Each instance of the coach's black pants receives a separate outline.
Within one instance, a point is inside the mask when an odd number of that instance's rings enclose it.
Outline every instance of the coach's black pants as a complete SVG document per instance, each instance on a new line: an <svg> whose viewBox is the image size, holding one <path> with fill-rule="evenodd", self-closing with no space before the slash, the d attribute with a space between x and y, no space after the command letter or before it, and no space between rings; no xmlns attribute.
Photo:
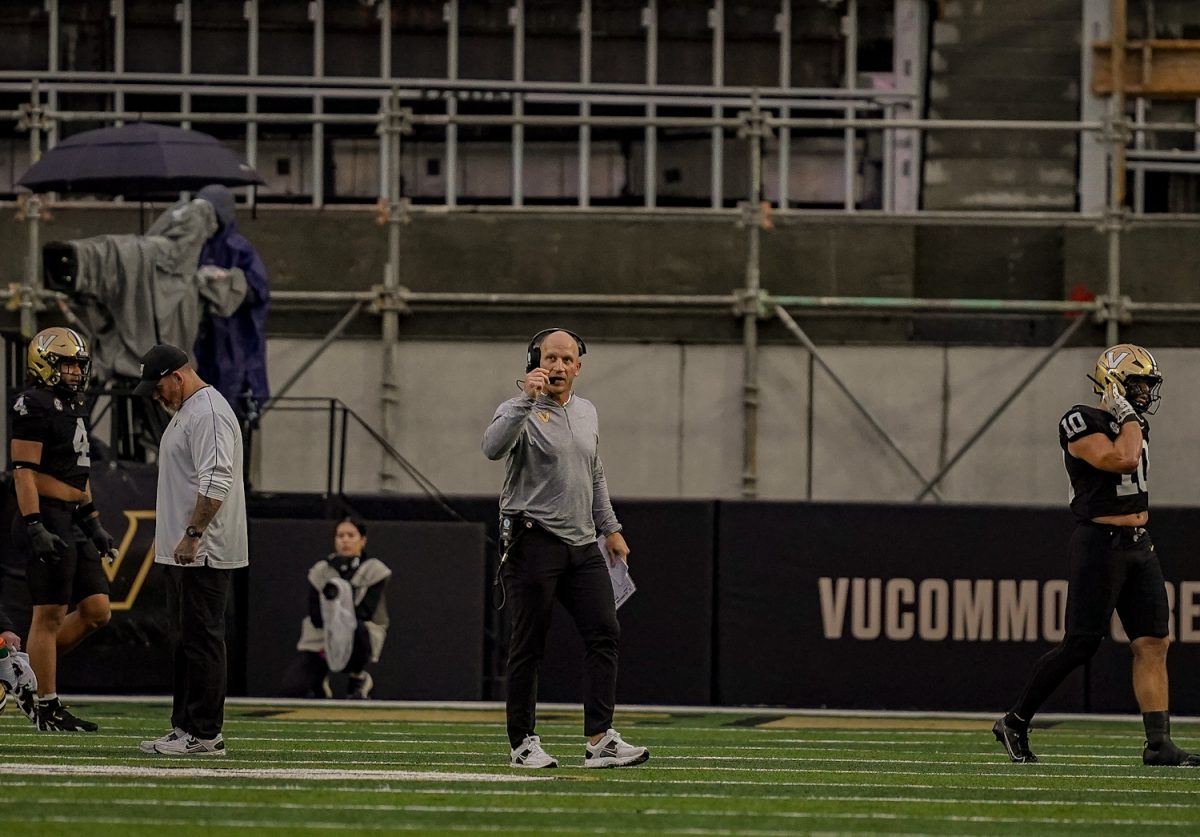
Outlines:
<svg viewBox="0 0 1200 837"><path fill-rule="evenodd" d="M173 700L172 725L201 739L211 739L221 732L227 684L227 670L225 636L225 615L232 570L198 566L194 567L166 566L166 582L169 635L174 649Z"/></svg>
<svg viewBox="0 0 1200 837"><path fill-rule="evenodd" d="M535 731L538 669L542 658L554 600L558 600L572 617L585 645L583 695L585 736L602 733L612 726L616 686L619 634L610 576L598 545L571 546L537 526L523 530L513 546L503 572L512 624L508 661L507 700L507 733L514 748Z"/></svg>

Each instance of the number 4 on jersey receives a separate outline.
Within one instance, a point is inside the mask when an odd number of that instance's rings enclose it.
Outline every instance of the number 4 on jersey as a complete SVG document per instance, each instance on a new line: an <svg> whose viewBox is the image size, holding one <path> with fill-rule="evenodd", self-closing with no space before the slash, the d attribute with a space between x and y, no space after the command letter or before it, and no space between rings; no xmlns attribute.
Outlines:
<svg viewBox="0 0 1200 837"><path fill-rule="evenodd" d="M83 418L81 416L77 421L75 432L73 438L73 449L78 454L77 465L83 467L90 467L90 448L86 429Z"/></svg>

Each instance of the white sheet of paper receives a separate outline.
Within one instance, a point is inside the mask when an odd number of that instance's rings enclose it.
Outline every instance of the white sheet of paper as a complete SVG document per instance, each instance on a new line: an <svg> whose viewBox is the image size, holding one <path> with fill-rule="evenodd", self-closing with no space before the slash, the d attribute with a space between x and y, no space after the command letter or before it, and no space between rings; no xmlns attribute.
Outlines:
<svg viewBox="0 0 1200 837"><path fill-rule="evenodd" d="M611 561L606 546L605 538L601 537L598 541L599 548L607 563L613 588L615 607L619 609L624 602L637 590L636 586L629 573L627 564L621 560Z"/></svg>

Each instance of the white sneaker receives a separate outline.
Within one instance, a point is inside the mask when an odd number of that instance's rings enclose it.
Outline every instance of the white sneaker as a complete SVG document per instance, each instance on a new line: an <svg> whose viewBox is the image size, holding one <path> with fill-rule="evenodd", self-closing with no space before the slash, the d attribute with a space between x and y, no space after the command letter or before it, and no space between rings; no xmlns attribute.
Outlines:
<svg viewBox="0 0 1200 837"><path fill-rule="evenodd" d="M557 768L559 763L542 748L539 735L528 735L519 746L510 752L510 767L535 769L542 768Z"/></svg>
<svg viewBox="0 0 1200 837"><path fill-rule="evenodd" d="M584 768L602 768L631 766L643 763L649 759L649 751L643 747L637 747L627 744L615 730L610 728L596 744L587 744Z"/></svg>
<svg viewBox="0 0 1200 837"><path fill-rule="evenodd" d="M139 745L139 750L144 753L151 754L156 753L156 745L160 743L164 744L174 741L187 735L187 733L179 728L174 728L158 739L141 741Z"/></svg>
<svg viewBox="0 0 1200 837"><path fill-rule="evenodd" d="M224 756L226 752L223 736L219 733L214 739L200 739L190 734L185 734L172 740L154 742L154 752L165 755L182 756Z"/></svg>

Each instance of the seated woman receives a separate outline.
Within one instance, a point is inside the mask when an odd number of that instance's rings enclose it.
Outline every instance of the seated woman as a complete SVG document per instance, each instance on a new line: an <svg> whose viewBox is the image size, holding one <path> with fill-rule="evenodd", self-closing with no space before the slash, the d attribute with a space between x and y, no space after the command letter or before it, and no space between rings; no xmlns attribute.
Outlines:
<svg viewBox="0 0 1200 837"><path fill-rule="evenodd" d="M366 668L368 663L378 662L388 626L385 589L392 571L379 560L366 555L366 526L362 521L348 517L338 523L335 531L334 552L314 565L308 573L308 614L302 622L300 639L296 647L300 653L285 675L282 694L287 697L332 697L328 676L331 671L345 671L348 675L348 699L367 699L374 683Z"/></svg>

